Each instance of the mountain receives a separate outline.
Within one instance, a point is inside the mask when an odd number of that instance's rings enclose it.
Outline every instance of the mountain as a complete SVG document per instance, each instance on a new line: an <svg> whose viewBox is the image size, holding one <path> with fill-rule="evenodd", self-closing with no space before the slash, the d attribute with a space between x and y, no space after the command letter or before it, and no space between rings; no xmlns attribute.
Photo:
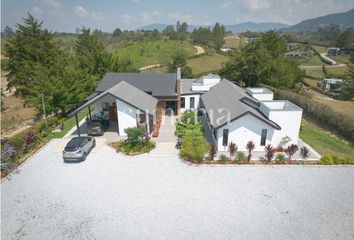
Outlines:
<svg viewBox="0 0 354 240"><path fill-rule="evenodd" d="M343 29L349 28L350 27L354 27L354 8L346 12L339 13L326 15L324 16L311 19L305 20L285 30L294 31L315 31L320 27L322 27L331 24L337 24Z"/></svg>
<svg viewBox="0 0 354 240"><path fill-rule="evenodd" d="M257 32L271 30L276 30L289 27L289 25L278 23L270 23L272 22L266 23L245 22L243 23L232 25L224 25L226 29L226 30L231 31L237 33L249 31ZM161 32L165 29L168 24L165 24L156 23L148 25L147 25L143 27L138 29L138 30L151 31L155 29L159 30ZM192 31L200 26L190 25L188 27L188 31ZM202 26L203 27L214 27L211 25L207 26Z"/></svg>

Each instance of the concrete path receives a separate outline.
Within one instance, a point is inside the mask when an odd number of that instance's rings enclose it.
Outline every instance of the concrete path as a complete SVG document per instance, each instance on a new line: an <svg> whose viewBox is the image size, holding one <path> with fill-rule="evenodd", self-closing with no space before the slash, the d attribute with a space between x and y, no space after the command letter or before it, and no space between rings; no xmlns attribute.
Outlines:
<svg viewBox="0 0 354 240"><path fill-rule="evenodd" d="M354 236L354 166L195 166L184 163L175 156L165 157L151 157L146 154L134 157L118 154L111 148L104 145L97 151L90 154L85 161L78 164L64 164L60 154L53 151L63 140L57 139L52 141L39 152L29 159L13 174L1 184L1 239L37 240L41 239L62 240L66 239L85 240L145 239L162 240L252 239L293 240L352 240Z"/></svg>
<svg viewBox="0 0 354 240"><path fill-rule="evenodd" d="M156 148L150 152L151 157L152 156L175 156L178 154L178 150L175 147L175 146L177 142L177 138L174 134L176 121L177 116L163 116L159 133L158 137L153 139L156 143Z"/></svg>
<svg viewBox="0 0 354 240"><path fill-rule="evenodd" d="M194 45L195 49L196 47L197 53L195 55L203 54L205 52L204 48L203 48L200 46Z"/></svg>

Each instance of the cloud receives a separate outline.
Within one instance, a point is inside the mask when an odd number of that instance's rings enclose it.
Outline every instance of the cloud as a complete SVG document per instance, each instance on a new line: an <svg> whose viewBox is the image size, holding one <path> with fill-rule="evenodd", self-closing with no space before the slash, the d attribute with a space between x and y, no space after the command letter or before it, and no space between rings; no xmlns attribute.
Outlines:
<svg viewBox="0 0 354 240"><path fill-rule="evenodd" d="M139 0L131 0L131 2L137 3L141 1Z"/></svg>
<svg viewBox="0 0 354 240"><path fill-rule="evenodd" d="M41 0L42 3L46 5L51 7L52 8L56 10L59 10L63 8L62 4L55 0Z"/></svg>
<svg viewBox="0 0 354 240"><path fill-rule="evenodd" d="M220 7L222 8L226 8L230 6L233 2L231 1L227 1L223 3L222 3Z"/></svg>
<svg viewBox="0 0 354 240"><path fill-rule="evenodd" d="M158 11L154 11L152 12L147 12L141 13L141 16L144 23L153 23L157 21L158 19L162 14L162 12Z"/></svg>
<svg viewBox="0 0 354 240"><path fill-rule="evenodd" d="M43 11L40 7L34 6L31 8L31 12L34 14L35 14L39 15L43 13Z"/></svg>
<svg viewBox="0 0 354 240"><path fill-rule="evenodd" d="M98 12L92 12L91 14L91 18L94 20L101 21L105 20L105 18L103 14L104 13Z"/></svg>
<svg viewBox="0 0 354 240"><path fill-rule="evenodd" d="M90 17L88 16L90 15L89 12L82 6L78 5L73 8L73 9L76 15L77 15L82 18Z"/></svg>
<svg viewBox="0 0 354 240"><path fill-rule="evenodd" d="M133 16L129 14L123 14L121 17L122 21L126 24L131 24L137 21L136 17Z"/></svg>
<svg viewBox="0 0 354 240"><path fill-rule="evenodd" d="M170 19L174 21L186 22L190 25L209 25L212 23L209 20L193 18L192 16L188 14L170 13L169 16Z"/></svg>

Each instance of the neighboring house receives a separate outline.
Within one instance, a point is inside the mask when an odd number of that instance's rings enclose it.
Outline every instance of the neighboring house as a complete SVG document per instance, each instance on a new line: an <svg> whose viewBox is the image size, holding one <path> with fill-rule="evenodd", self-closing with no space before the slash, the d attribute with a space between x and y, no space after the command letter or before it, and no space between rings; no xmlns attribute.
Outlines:
<svg viewBox="0 0 354 240"><path fill-rule="evenodd" d="M199 108L200 98L201 94L202 94L208 91L213 86L219 83L220 81L220 76L219 76L215 74L209 74L207 75L202 77L198 79L181 79L181 93L180 110L183 112L187 110L195 110Z"/></svg>
<svg viewBox="0 0 354 240"><path fill-rule="evenodd" d="M92 94L75 110L70 113L69 116L76 116L77 127L78 121L77 114L85 108L89 108L89 112L90 118L96 118L109 120L110 124L116 124L117 134L121 136L125 136L124 129L131 127L136 127L142 124L146 126L148 131L152 131L156 120L155 113L156 108L160 108L172 114L178 114L179 110L180 91L179 90L179 80L176 73L107 73L101 81L93 94ZM93 112L90 111L90 106L95 106ZM80 131L78 127L78 133L80 136Z"/></svg>
<svg viewBox="0 0 354 240"><path fill-rule="evenodd" d="M224 52L228 52L232 51L232 48L220 48L220 51Z"/></svg>
<svg viewBox="0 0 354 240"><path fill-rule="evenodd" d="M288 52L284 55L287 57L299 58L304 57L309 57L309 58L313 56L313 52L311 51L290 51L292 52Z"/></svg>
<svg viewBox="0 0 354 240"><path fill-rule="evenodd" d="M215 144L219 151L227 151L227 147L231 141L236 143L240 151L247 151L246 147L247 141L253 141L255 144L255 151L263 151L265 145L270 144L276 147L285 147L292 143L297 144L299 137L299 133L302 115L302 109L287 100L273 100L273 94L270 90L263 88L249 88L245 91L231 82L224 79L201 96L201 101L200 106L205 113L202 119L206 133L206 137L211 144Z"/></svg>
<svg viewBox="0 0 354 240"><path fill-rule="evenodd" d="M340 50L340 48L339 48L331 47L333 48L328 48L327 51L327 55L330 56L337 56L339 54Z"/></svg>
<svg viewBox="0 0 354 240"><path fill-rule="evenodd" d="M322 82L319 82L318 86L326 91L338 91L340 87L340 84L343 83L344 80L342 79L328 78L324 78Z"/></svg>

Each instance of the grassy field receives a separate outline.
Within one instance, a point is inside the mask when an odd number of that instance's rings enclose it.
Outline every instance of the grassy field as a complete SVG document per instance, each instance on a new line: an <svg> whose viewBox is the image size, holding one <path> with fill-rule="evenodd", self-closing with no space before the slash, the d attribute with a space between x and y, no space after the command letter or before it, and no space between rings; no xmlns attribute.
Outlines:
<svg viewBox="0 0 354 240"><path fill-rule="evenodd" d="M318 66L327 65L324 62L323 63L319 56L315 55L313 57L309 59L303 58L299 59L298 61L301 66Z"/></svg>
<svg viewBox="0 0 354 240"><path fill-rule="evenodd" d="M314 78L319 78L321 79L325 77L325 75L321 66L317 66L319 67L308 67L303 68L305 71L307 76Z"/></svg>
<svg viewBox="0 0 354 240"><path fill-rule="evenodd" d="M323 155L327 154L332 155L343 157L352 157L354 154L354 148L350 146L343 141L339 139L333 135L327 132L326 130L322 129L313 123L303 118L303 126L304 126L300 132L300 136L304 141L310 145L321 154Z"/></svg>
<svg viewBox="0 0 354 240"><path fill-rule="evenodd" d="M342 66L344 67L326 67L327 72L328 74L332 74L338 76L346 75L348 71L348 67L346 66Z"/></svg>
<svg viewBox="0 0 354 240"><path fill-rule="evenodd" d="M330 57L332 58L336 61L340 63L344 63L346 64L351 63L350 56L342 55L337 55L339 56Z"/></svg>
<svg viewBox="0 0 354 240"><path fill-rule="evenodd" d="M185 52L186 57L190 56L196 53L196 50L191 43L187 42L175 41L164 39L165 40L148 41L138 42L131 45L125 48L117 49L113 55L123 57L129 57L135 64L139 68L144 66L149 65L160 63L166 63L170 62L173 55L177 52Z"/></svg>
<svg viewBox="0 0 354 240"><path fill-rule="evenodd" d="M327 47L320 46L316 45L312 45L312 46L317 52L322 53L326 53L327 51Z"/></svg>
<svg viewBox="0 0 354 240"><path fill-rule="evenodd" d="M239 38L241 39L225 39L225 44L222 46L225 48L234 48L236 49L240 47L240 46L244 46L245 44L245 39L243 38Z"/></svg>
<svg viewBox="0 0 354 240"><path fill-rule="evenodd" d="M228 61L228 57L217 53L216 53L212 55L207 55L197 58L191 59L187 61L187 65L191 67L192 69L193 74L199 74L205 72L211 71L218 70L221 68L221 64L224 62Z"/></svg>

